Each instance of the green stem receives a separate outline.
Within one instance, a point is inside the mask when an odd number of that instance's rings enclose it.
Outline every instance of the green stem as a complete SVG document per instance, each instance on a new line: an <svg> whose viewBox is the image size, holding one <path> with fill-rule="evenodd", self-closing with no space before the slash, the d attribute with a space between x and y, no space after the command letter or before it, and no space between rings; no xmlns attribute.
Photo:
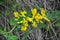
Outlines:
<svg viewBox="0 0 60 40"><path fill-rule="evenodd" d="M59 19L57 19L52 23L56 23Z"/></svg>
<svg viewBox="0 0 60 40"><path fill-rule="evenodd" d="M13 32L13 31L17 26L16 25L8 32L6 33L10 33Z"/></svg>
<svg viewBox="0 0 60 40"><path fill-rule="evenodd" d="M50 27L52 30L56 38L57 38L57 35L54 29L53 28L51 23L50 22Z"/></svg>

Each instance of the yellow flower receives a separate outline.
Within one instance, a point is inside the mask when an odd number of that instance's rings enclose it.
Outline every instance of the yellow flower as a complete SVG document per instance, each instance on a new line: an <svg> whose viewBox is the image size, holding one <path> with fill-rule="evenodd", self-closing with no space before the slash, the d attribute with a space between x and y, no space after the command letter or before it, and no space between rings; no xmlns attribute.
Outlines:
<svg viewBox="0 0 60 40"><path fill-rule="evenodd" d="M24 15L28 12L24 11L19 12L21 13L21 16L26 16Z"/></svg>
<svg viewBox="0 0 60 40"><path fill-rule="evenodd" d="M27 16L27 21L32 22L33 21L32 18L28 17Z"/></svg>
<svg viewBox="0 0 60 40"><path fill-rule="evenodd" d="M26 31L28 26L28 23L25 23L23 27L22 25L21 31Z"/></svg>
<svg viewBox="0 0 60 40"><path fill-rule="evenodd" d="M14 14L14 17L18 17L19 15L17 11L16 11L12 14Z"/></svg>
<svg viewBox="0 0 60 40"><path fill-rule="evenodd" d="M23 23L28 23L28 22L24 17L23 19Z"/></svg>
<svg viewBox="0 0 60 40"><path fill-rule="evenodd" d="M27 29L27 27L23 26L21 29L21 31L26 31Z"/></svg>
<svg viewBox="0 0 60 40"><path fill-rule="evenodd" d="M44 8L39 9L41 10L41 12L42 16L46 16L45 13L45 12Z"/></svg>
<svg viewBox="0 0 60 40"><path fill-rule="evenodd" d="M31 9L32 15L35 15L37 13L37 9L35 8L33 9Z"/></svg>
<svg viewBox="0 0 60 40"><path fill-rule="evenodd" d="M43 15L42 17L39 13L37 15L36 13L35 20L38 21L41 19L43 19Z"/></svg>
<svg viewBox="0 0 60 40"><path fill-rule="evenodd" d="M28 23L25 23L24 26L28 27Z"/></svg>
<svg viewBox="0 0 60 40"><path fill-rule="evenodd" d="M33 22L32 25L33 27L37 27L37 23L35 22Z"/></svg>
<svg viewBox="0 0 60 40"><path fill-rule="evenodd" d="M47 18L45 17L44 17L45 20L49 22L51 21Z"/></svg>

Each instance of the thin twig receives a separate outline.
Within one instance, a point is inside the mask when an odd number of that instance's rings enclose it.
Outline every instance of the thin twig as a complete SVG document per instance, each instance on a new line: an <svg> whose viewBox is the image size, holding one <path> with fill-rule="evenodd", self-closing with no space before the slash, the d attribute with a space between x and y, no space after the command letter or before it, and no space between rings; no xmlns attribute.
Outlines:
<svg viewBox="0 0 60 40"><path fill-rule="evenodd" d="M17 26L16 25L8 32L6 33L10 33L13 32L13 31Z"/></svg>

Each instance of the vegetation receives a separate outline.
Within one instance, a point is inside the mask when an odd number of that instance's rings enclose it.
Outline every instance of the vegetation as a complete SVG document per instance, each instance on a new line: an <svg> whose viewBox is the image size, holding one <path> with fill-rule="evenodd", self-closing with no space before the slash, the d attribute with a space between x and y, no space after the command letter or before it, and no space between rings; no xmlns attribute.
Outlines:
<svg viewBox="0 0 60 40"><path fill-rule="evenodd" d="M59 33L60 29L60 10L59 10L56 8L55 7L57 4L56 5L57 1L55 0L54 2L54 0L50 2L51 1L41 0L43 1L39 0L38 1L36 0L1 0L0 3L0 40L60 40L60 31ZM53 1L54 3L53 4L55 5L52 5L52 3Z"/></svg>

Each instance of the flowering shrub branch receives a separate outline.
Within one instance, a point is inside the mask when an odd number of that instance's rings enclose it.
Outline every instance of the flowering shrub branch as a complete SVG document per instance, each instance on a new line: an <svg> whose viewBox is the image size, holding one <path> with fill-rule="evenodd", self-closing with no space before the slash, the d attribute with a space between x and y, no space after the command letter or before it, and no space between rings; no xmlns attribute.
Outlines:
<svg viewBox="0 0 60 40"><path fill-rule="evenodd" d="M14 17L14 21L17 23L13 25L19 24L20 25L19 29L22 31L26 31L29 25L30 22L32 26L32 27L36 28L38 24L39 23L43 23L43 20L46 20L47 22L51 22L50 21L46 16L44 8L41 8L39 12L38 13L36 8L31 9L31 12L30 13L26 11L25 10L20 12L14 11L13 13ZM13 30L15 28L14 26ZM18 26L17 25L17 27L18 27Z"/></svg>

